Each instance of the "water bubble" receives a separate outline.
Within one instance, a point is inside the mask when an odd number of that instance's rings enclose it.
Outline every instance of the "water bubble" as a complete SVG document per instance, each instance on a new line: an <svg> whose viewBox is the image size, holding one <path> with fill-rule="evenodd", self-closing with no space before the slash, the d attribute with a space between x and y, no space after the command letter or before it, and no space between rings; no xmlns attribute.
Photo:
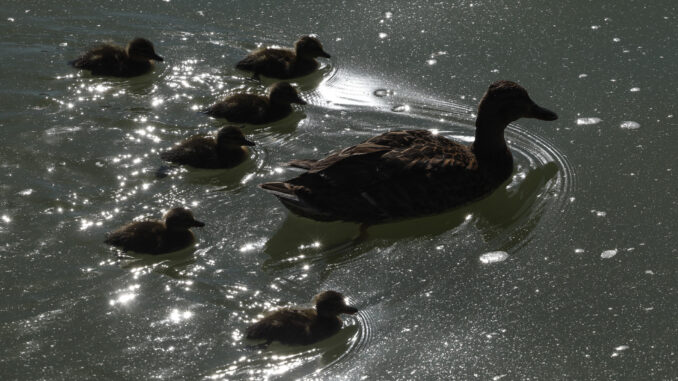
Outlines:
<svg viewBox="0 0 678 381"><path fill-rule="evenodd" d="M390 96L394 95L394 91L389 89L378 89L374 91L373 94L378 97L383 97Z"/></svg>
<svg viewBox="0 0 678 381"><path fill-rule="evenodd" d="M505 261L508 257L508 253L504 251L493 251L495 252L490 252L483 254L479 257L480 262L484 264L490 264Z"/></svg>
<svg viewBox="0 0 678 381"><path fill-rule="evenodd" d="M602 119L595 117L585 117L581 118L578 118L576 121L577 125L594 125L599 123L603 120Z"/></svg>
<svg viewBox="0 0 678 381"><path fill-rule="evenodd" d="M623 129L634 130L640 128L640 124L634 121L625 121L621 123L620 126Z"/></svg>
<svg viewBox="0 0 678 381"><path fill-rule="evenodd" d="M640 88L638 87L634 87L630 89L630 92L639 92L640 90Z"/></svg>
<svg viewBox="0 0 678 381"><path fill-rule="evenodd" d="M378 34L379 38L381 39L385 39L388 35L385 33L382 32Z"/></svg>
<svg viewBox="0 0 678 381"><path fill-rule="evenodd" d="M612 258L613 257L617 254L618 250L616 249L612 249L610 250L606 250L601 253L601 258L606 259Z"/></svg>

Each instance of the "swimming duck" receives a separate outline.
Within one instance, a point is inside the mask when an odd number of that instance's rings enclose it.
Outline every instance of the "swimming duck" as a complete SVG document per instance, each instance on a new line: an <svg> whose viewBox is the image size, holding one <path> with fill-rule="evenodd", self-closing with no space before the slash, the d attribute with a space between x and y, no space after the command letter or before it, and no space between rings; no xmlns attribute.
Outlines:
<svg viewBox="0 0 678 381"><path fill-rule="evenodd" d="M74 67L80 69L90 70L93 75L128 77L138 76L149 72L153 66L150 60L157 61L164 61L164 59L155 53L153 45L149 40L142 38L136 38L129 42L126 48L107 44L95 48L87 52L75 60L68 62Z"/></svg>
<svg viewBox="0 0 678 381"><path fill-rule="evenodd" d="M259 49L250 53L242 60L237 63L236 68L247 71L253 72L256 79L260 74L269 77L282 79L286 79L303 76L309 74L317 69L319 64L314 58L321 57L330 58L330 55L323 50L323 47L319 40L310 36L304 36L296 41L294 51L287 49L279 49L267 48Z"/></svg>
<svg viewBox="0 0 678 381"><path fill-rule="evenodd" d="M313 299L316 308L301 309L285 308L274 311L256 323L248 327L246 338L251 339L264 339L268 343L279 340L282 344L293 345L308 345L332 336L342 328L342 322L338 315L343 313L354 314L359 311L354 307L346 305L343 294L335 291L325 291L316 295Z"/></svg>
<svg viewBox="0 0 678 381"><path fill-rule="evenodd" d="M164 221L152 220L134 222L124 226L108 234L105 243L119 247L123 250L151 254L161 254L168 253L182 249L192 244L195 239L193 234L188 228L193 227L203 227L204 223L194 219L193 215L189 210L182 207L174 207L163 216Z"/></svg>
<svg viewBox="0 0 678 381"><path fill-rule="evenodd" d="M204 110L204 113L215 118L224 118L231 122L238 123L263 124L276 121L285 117L293 111L291 103L303 105L307 103L300 98L296 90L288 82L277 82L269 87L268 92L268 96L262 96L241 93L232 95Z"/></svg>
<svg viewBox="0 0 678 381"><path fill-rule="evenodd" d="M240 127L232 126L227 126L220 129L217 134L216 138L210 135L196 135L189 138L161 153L161 159L174 163L188 165L199 168L231 168L243 162L248 156L249 151L245 146L254 146L255 143L246 139L242 132Z"/></svg>
<svg viewBox="0 0 678 381"><path fill-rule="evenodd" d="M488 194L508 179L513 170L513 159L504 137L504 130L508 124L520 118L534 118L547 121L557 120L557 115L532 101L523 87L511 81L498 81L491 85L479 103L474 143L468 146L455 142L426 130L408 130L388 132L318 160L295 160L288 164L308 171L285 182L263 183L260 187L276 196L289 210L298 215L321 221L343 220L370 224L436 213L470 202Z"/></svg>

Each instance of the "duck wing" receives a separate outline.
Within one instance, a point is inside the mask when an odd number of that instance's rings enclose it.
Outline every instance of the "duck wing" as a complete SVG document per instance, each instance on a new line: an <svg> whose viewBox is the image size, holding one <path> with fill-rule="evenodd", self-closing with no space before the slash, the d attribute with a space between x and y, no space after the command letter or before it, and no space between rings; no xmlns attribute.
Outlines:
<svg viewBox="0 0 678 381"><path fill-rule="evenodd" d="M261 49L251 53L236 64L236 68L243 70L250 71L272 77L283 78L290 76L290 68L294 61L296 56L293 51L284 49Z"/></svg>
<svg viewBox="0 0 678 381"><path fill-rule="evenodd" d="M198 135L200 136L194 136L171 148L161 153L160 155L162 159L174 163L188 165L200 168L211 168L219 166L219 157L217 152L215 139L210 136Z"/></svg>
<svg viewBox="0 0 678 381"><path fill-rule="evenodd" d="M163 223L156 221L141 221L129 224L109 233L106 238L105 243L122 248L125 251L129 250L144 253L156 253L163 243L163 237L166 230Z"/></svg>
<svg viewBox="0 0 678 381"><path fill-rule="evenodd" d="M222 101L215 104L207 108L204 112L208 115L218 118L224 118L232 122L239 123L251 123L255 124L264 122L266 119L267 111L270 107L268 99L264 97L251 94L237 94L228 97Z"/></svg>
<svg viewBox="0 0 678 381"><path fill-rule="evenodd" d="M318 220L340 220L372 223L438 212L470 201L486 193L487 184L483 180L484 172L479 170L475 157L468 147L424 130L411 130L385 133L314 162L301 162L308 167L308 171L286 182L262 184L262 188L276 195L289 209L298 214Z"/></svg>
<svg viewBox="0 0 678 381"><path fill-rule="evenodd" d="M125 51L122 48L110 45L102 45L87 52L80 57L70 62L73 67L80 69L90 70L95 75L118 75L123 69L124 63L127 58Z"/></svg>
<svg viewBox="0 0 678 381"><path fill-rule="evenodd" d="M286 308L275 311L258 322L248 327L247 334L247 339L264 339L268 341L278 341L288 344L302 344L307 343L310 339L311 331L311 327L314 320L315 311L310 309L292 309Z"/></svg>

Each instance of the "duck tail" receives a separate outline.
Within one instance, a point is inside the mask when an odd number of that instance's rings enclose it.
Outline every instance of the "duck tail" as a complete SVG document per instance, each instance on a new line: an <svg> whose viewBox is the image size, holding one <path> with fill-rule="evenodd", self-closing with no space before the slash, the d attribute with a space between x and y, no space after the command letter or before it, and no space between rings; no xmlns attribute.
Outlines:
<svg viewBox="0 0 678 381"><path fill-rule="evenodd" d="M288 200L294 202L301 202L300 198L296 195L294 191L293 186L287 183L281 182L271 182L267 183L259 184L259 187L268 192L274 195L280 199Z"/></svg>
<svg viewBox="0 0 678 381"><path fill-rule="evenodd" d="M312 160L301 159L297 160L292 160L287 163L288 166L308 170L312 168L313 166L317 161L318 160Z"/></svg>

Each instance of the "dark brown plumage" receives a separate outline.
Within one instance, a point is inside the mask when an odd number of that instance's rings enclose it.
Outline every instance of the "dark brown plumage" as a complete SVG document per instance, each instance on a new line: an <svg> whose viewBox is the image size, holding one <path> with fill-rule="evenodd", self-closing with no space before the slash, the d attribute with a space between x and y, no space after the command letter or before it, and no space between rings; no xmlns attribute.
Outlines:
<svg viewBox="0 0 678 381"><path fill-rule="evenodd" d="M231 122L240 123L261 124L274 122L287 116L293 111L290 103L295 103L303 105L307 103L300 98L295 89L288 82L278 82L269 87L268 96L260 96L252 94L238 94L232 95L217 103L211 106L204 111L208 115L217 118L224 118Z"/></svg>
<svg viewBox="0 0 678 381"><path fill-rule="evenodd" d="M311 73L317 69L319 65L315 58L320 57L330 58L330 55L324 51L322 45L316 38L308 36L302 36L295 44L295 50L265 48L254 51L247 55L244 59L237 63L236 68L247 71L254 72L254 76L258 78L259 74L274 78L285 79L303 76Z"/></svg>
<svg viewBox="0 0 678 381"><path fill-rule="evenodd" d="M343 220L370 224L435 213L470 202L488 194L506 180L513 171L513 160L503 135L506 125L522 117L549 120L558 119L556 114L535 104L529 97L525 89L513 82L500 81L491 85L479 104L475 140L471 146L466 146L424 130L392 131L332 154L320 160L297 160L289 164L308 171L285 182L264 183L261 187L277 196L282 203L295 214L321 221Z"/></svg>
<svg viewBox="0 0 678 381"><path fill-rule="evenodd" d="M189 246L194 242L194 234L188 229L191 227L203 227L205 223L195 220L191 212L183 207L177 207L168 211L163 217L164 221L153 220L134 222L124 226L112 232L108 233L105 243L118 247L125 251L132 251L140 253L153 254L163 254L179 250Z"/></svg>
<svg viewBox="0 0 678 381"><path fill-rule="evenodd" d="M141 75L150 71L153 66L150 60L157 61L163 61L164 59L155 53L153 45L151 42L143 38L135 38L124 48L108 44L100 46L89 51L73 61L69 62L72 66L79 69L90 70L93 75L125 77L131 77Z"/></svg>
<svg viewBox="0 0 678 381"><path fill-rule="evenodd" d="M291 345L307 345L327 338L338 332L342 326L342 322L338 315L343 313L354 314L359 311L354 307L346 305L342 294L335 291L324 291L315 296L313 300L316 308L300 309L285 308L274 311L247 329L247 339L263 339L269 343L273 341L279 341L284 344Z"/></svg>
<svg viewBox="0 0 678 381"><path fill-rule="evenodd" d="M248 157L249 151L245 146L254 146L255 143L246 139L242 132L240 127L234 126L227 126L220 129L216 137L209 135L197 135L189 138L161 153L160 156L164 160L178 164L188 165L199 168L207 168L211 169L222 168L230 168L236 166L242 162Z"/></svg>

